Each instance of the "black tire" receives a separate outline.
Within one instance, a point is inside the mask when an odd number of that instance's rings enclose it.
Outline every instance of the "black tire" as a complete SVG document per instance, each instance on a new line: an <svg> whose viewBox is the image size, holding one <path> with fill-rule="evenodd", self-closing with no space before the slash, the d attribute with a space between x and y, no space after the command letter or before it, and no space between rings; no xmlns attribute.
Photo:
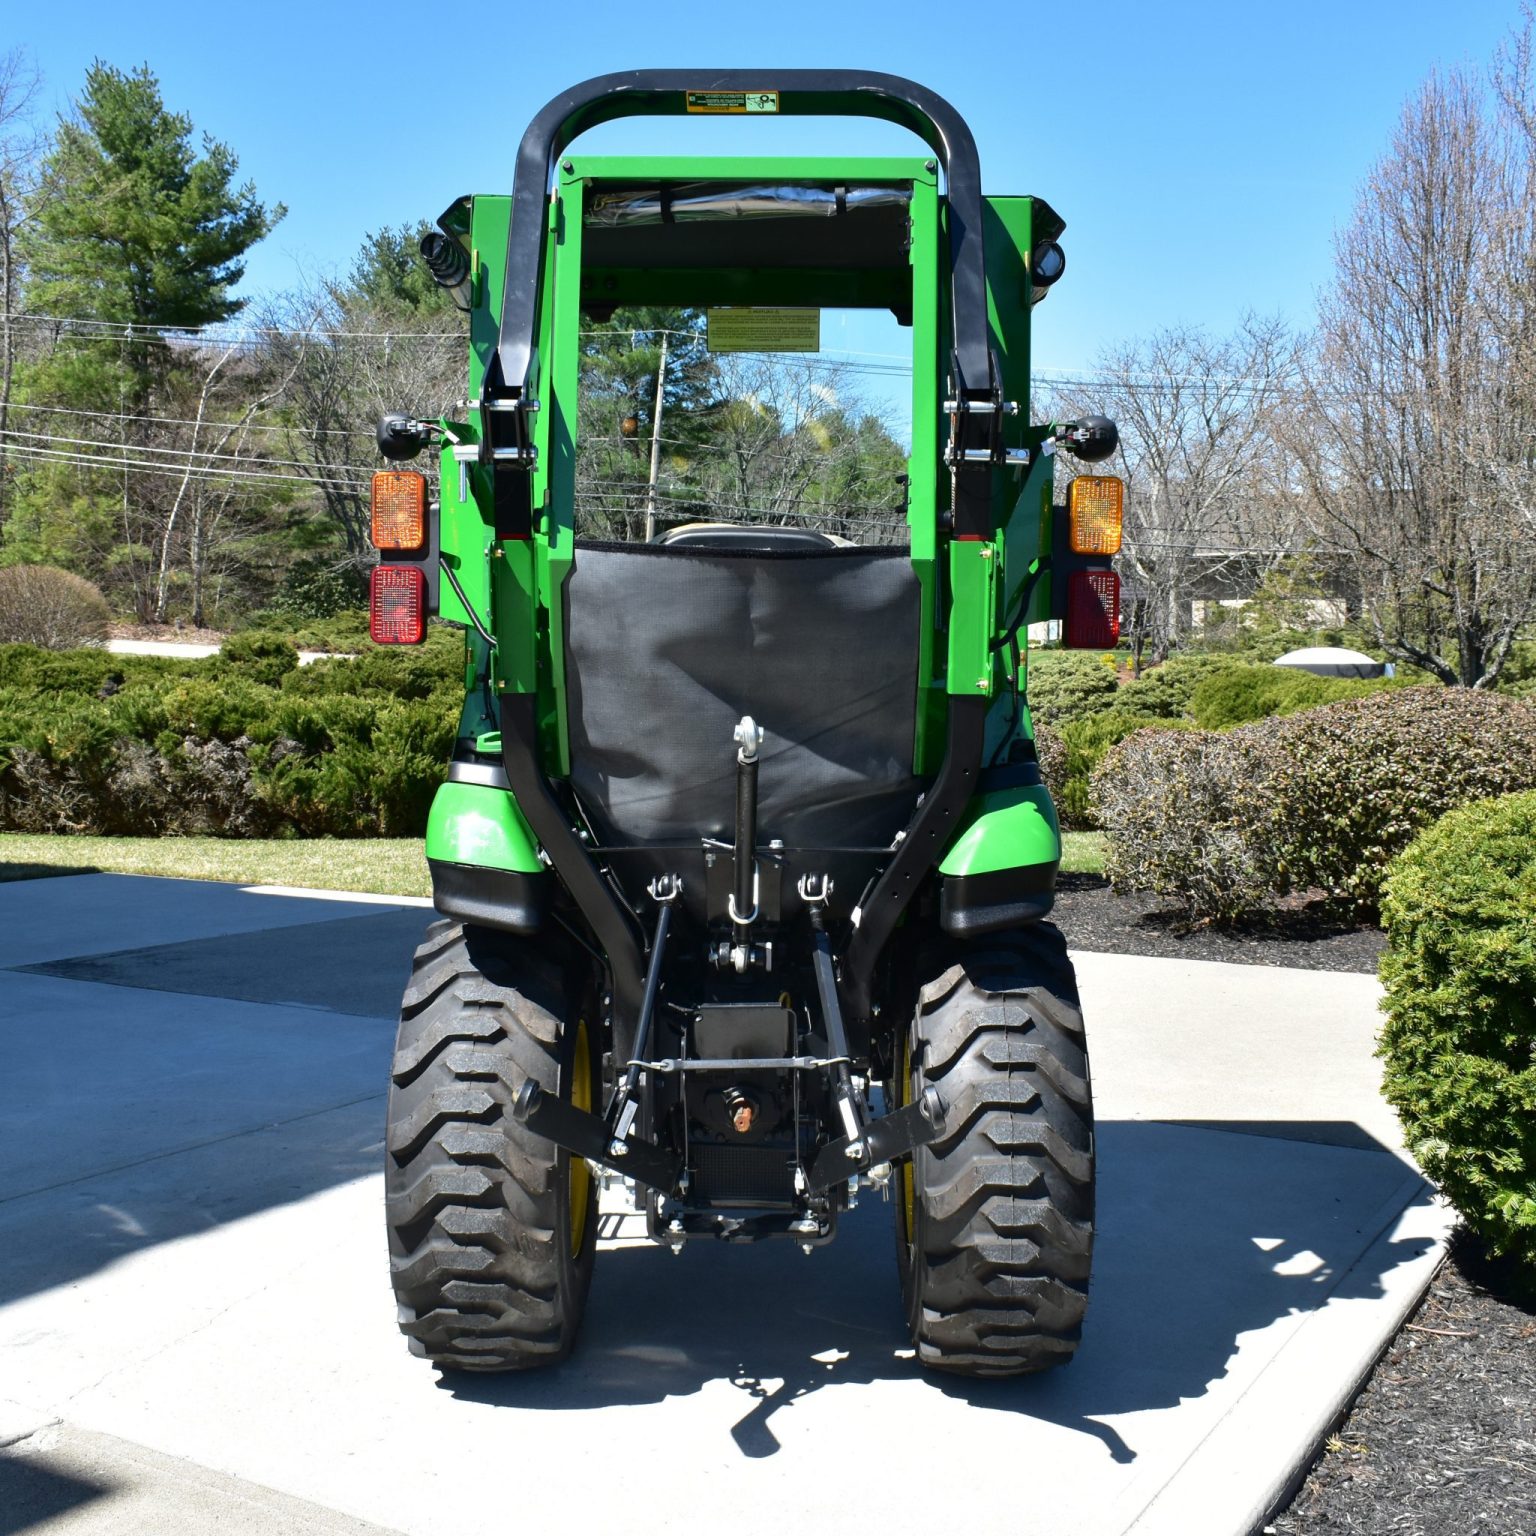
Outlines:
<svg viewBox="0 0 1536 1536"><path fill-rule="evenodd" d="M446 1370L516 1370L547 1365L566 1357L574 1343L590 1282L597 1230L596 1185L586 1164L530 1133L511 1115L514 1098L526 1078L588 1107L597 1104L596 1054L580 989L548 955L507 936L442 920L428 928L402 1002L388 1107L386 1205L392 1275L402 1329L413 1351Z"/></svg>
<svg viewBox="0 0 1536 1536"><path fill-rule="evenodd" d="M895 1072L897 1096L905 1102L931 1084L946 1100L945 1133L901 1168L897 1181L897 1244L908 1323L918 1359L927 1368L975 1376L1006 1376L1037 1371L1070 1361L1080 1338L1091 1266L1094 1194L1092 1104L1086 1049L1073 969L1058 929L1041 924L968 947L938 951L920 973L914 1017Z"/></svg>

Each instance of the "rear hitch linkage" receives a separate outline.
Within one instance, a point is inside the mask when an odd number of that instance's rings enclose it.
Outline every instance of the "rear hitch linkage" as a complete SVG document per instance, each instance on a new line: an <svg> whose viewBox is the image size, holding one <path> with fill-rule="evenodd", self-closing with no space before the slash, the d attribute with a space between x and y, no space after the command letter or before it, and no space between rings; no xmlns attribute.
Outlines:
<svg viewBox="0 0 1536 1536"><path fill-rule="evenodd" d="M813 968L837 1082L836 1101L846 1135L823 1146L811 1167L807 1182L813 1193L901 1157L936 1138L943 1131L946 1109L938 1090L930 1085L913 1104L874 1119L851 1077L849 1048L839 1000L830 937L826 931L825 910L833 887L829 876L801 875L797 889L808 910L813 930Z"/></svg>
<svg viewBox="0 0 1536 1536"><path fill-rule="evenodd" d="M675 874L663 874L650 881L649 890L659 909L636 1029L634 1057L606 1115L599 1117L544 1092L538 1083L528 1078L514 1102L514 1116L536 1133L591 1162L615 1169L642 1183L669 1193L675 1186L683 1163L680 1157L633 1135L633 1124L639 1107L635 1095L649 1042L674 904L682 893L682 880Z"/></svg>

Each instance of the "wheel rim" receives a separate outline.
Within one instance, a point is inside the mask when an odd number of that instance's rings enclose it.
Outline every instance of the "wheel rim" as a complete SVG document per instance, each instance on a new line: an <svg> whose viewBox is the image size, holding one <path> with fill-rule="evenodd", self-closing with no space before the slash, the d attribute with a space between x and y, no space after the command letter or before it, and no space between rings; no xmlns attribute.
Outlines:
<svg viewBox="0 0 1536 1536"><path fill-rule="evenodd" d="M569 1206L570 1246L573 1257L579 1255L584 1242L592 1177L591 1170L585 1159L571 1154L569 1161ZM584 1020L578 1020L571 1070L572 1076L570 1103L578 1109L589 1113L592 1108L591 1061L587 1027Z"/></svg>

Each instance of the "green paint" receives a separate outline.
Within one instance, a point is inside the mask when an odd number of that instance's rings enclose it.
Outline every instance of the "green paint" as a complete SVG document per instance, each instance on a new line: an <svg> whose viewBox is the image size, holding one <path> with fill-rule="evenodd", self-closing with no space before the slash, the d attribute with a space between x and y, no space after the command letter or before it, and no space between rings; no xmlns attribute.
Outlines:
<svg viewBox="0 0 1536 1536"><path fill-rule="evenodd" d="M445 782L437 791L430 810L426 836L426 854L429 859L536 874L543 868L538 856L537 843L511 792L485 785Z"/></svg>
<svg viewBox="0 0 1536 1536"><path fill-rule="evenodd" d="M470 484L471 466L462 466L453 458L453 443L445 442L440 455L440 547L444 562L451 569L482 624L489 621L491 608L488 554L492 532L484 520ZM445 621L473 628L471 617L450 584L445 578L441 583L438 612ZM445 429L462 442L474 442L474 436L466 423L444 422Z"/></svg>
<svg viewBox="0 0 1536 1536"><path fill-rule="evenodd" d="M567 158L572 170L562 177L567 181L598 178L619 182L653 183L660 179L676 181L736 181L848 183L902 183L935 177L926 168L928 156L852 156L848 157L651 155L575 155Z"/></svg>
<svg viewBox="0 0 1536 1536"><path fill-rule="evenodd" d="M493 544L490 561L493 627L497 640L492 682L498 691L525 693L536 691L538 678L536 660L539 616L534 567L535 559L532 541L510 540Z"/></svg>
<svg viewBox="0 0 1536 1536"><path fill-rule="evenodd" d="M1054 806L1044 785L1038 785L989 792L975 797L938 867L944 875L976 875L1025 866L1060 862L1061 838Z"/></svg>
<svg viewBox="0 0 1536 1536"><path fill-rule="evenodd" d="M913 362L912 449L908 462L908 520L911 558L920 586L919 676L914 749L915 772L936 773L942 756L947 706L937 644L937 617L942 599L942 574L938 557L938 517L941 506L947 505L947 480L940 471L940 446L945 428L941 408L944 373L940 355L939 204L935 174L926 170L914 180L911 213L912 244L910 252Z"/></svg>
<svg viewBox="0 0 1536 1536"><path fill-rule="evenodd" d="M955 540L950 543L950 583L951 605L949 617L946 687L951 695L991 697L996 680L995 659L992 644L997 632L996 595L998 576L997 545L990 541Z"/></svg>
<svg viewBox="0 0 1536 1536"><path fill-rule="evenodd" d="M475 286L475 303L470 315L471 356L469 361L468 400L479 400L485 371L498 339L505 274L506 253L512 202L511 197L478 195L472 201L471 238L475 261L481 275Z"/></svg>
<svg viewBox="0 0 1536 1536"><path fill-rule="evenodd" d="M539 596L545 615L542 655L547 657L547 685L540 703L546 726L546 767L553 776L566 777L570 771L568 713L566 708L565 631L565 585L573 564L580 353L581 253L585 186L580 177L562 171L555 204L556 220L549 270L552 276L553 300L549 312L552 329L547 364L551 381L549 407L547 412L549 492L544 519L536 539Z"/></svg>

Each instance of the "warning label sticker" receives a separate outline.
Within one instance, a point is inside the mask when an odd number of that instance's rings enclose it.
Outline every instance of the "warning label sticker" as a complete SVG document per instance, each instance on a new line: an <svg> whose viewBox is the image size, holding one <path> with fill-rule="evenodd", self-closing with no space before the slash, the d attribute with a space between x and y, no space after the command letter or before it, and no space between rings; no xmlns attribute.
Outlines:
<svg viewBox="0 0 1536 1536"><path fill-rule="evenodd" d="M728 114L777 113L779 109L779 93L775 91L741 92L689 91L685 94L687 113Z"/></svg>
<svg viewBox="0 0 1536 1536"><path fill-rule="evenodd" d="M816 352L820 350L820 309L810 308L766 307L711 308L707 312L707 346L714 352Z"/></svg>

